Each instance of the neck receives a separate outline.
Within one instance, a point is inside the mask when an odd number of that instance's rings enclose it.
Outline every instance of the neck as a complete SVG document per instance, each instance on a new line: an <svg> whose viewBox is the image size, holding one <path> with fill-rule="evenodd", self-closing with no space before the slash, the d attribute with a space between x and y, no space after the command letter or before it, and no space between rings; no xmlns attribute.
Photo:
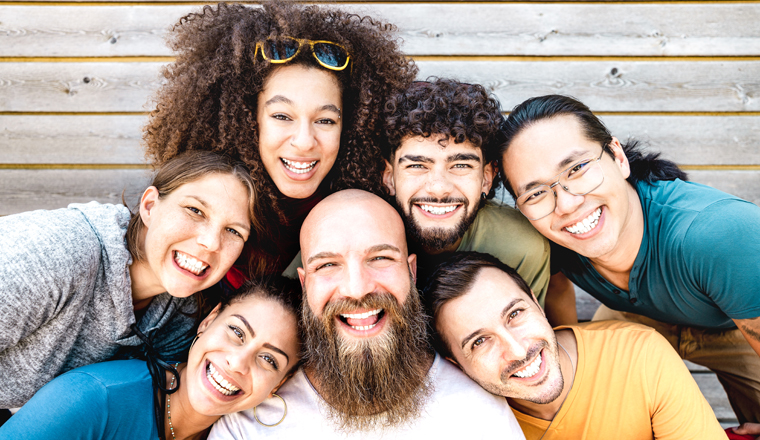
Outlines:
<svg viewBox="0 0 760 440"><path fill-rule="evenodd" d="M145 262L141 261L135 261L129 267L129 271L131 283L132 300L134 310L139 310L145 308L150 302L152 298L166 291L158 282L156 278Z"/></svg>
<svg viewBox="0 0 760 440"><path fill-rule="evenodd" d="M200 438L221 416L209 416L201 414L194 410L189 400L186 386L182 386L173 394L169 395L171 410L172 423L171 425L174 429L174 438L172 435L168 419L165 419L165 438L168 440L179 439L193 439ZM180 375L180 384L186 384L187 377L185 368L186 364L181 364L178 368ZM167 384L171 383L171 375L167 373Z"/></svg>
<svg viewBox="0 0 760 440"><path fill-rule="evenodd" d="M549 421L553 420L561 408L573 385L577 363L577 346L574 334L571 329L556 331L557 340L565 349L558 347L560 371L563 378L563 389L559 396L552 402L545 404L535 403L527 400L507 398L510 405L515 409L523 413L536 418Z"/></svg>
<svg viewBox="0 0 760 440"><path fill-rule="evenodd" d="M628 211L619 233L618 241L614 249L609 253L590 260L599 273L609 281L623 290L628 290L629 275L638 254L643 237L644 225L643 212L637 190L629 183L626 187L629 202Z"/></svg>

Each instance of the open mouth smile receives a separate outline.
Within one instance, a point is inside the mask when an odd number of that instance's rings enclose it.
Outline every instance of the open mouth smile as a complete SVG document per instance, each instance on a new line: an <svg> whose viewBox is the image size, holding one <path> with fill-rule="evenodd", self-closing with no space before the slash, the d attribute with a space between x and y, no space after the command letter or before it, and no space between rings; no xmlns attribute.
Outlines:
<svg viewBox="0 0 760 440"><path fill-rule="evenodd" d="M187 271L197 276L201 276L206 270L209 266L208 264L191 256L187 254L182 253L178 251L174 251L174 260L178 266Z"/></svg>
<svg viewBox="0 0 760 440"><path fill-rule="evenodd" d="M209 382L217 391L226 396L230 396L238 394L241 392L241 389L234 385L228 382L216 369L211 362L208 362L206 369L206 376Z"/></svg>
<svg viewBox="0 0 760 440"><path fill-rule="evenodd" d="M317 160L306 162L290 160L284 158L280 158L281 162L284 164L285 168L292 172L296 174L305 174L313 170L319 160Z"/></svg>
<svg viewBox="0 0 760 440"><path fill-rule="evenodd" d="M542 353L539 353L535 360L521 370L516 371L513 375L519 378L531 378L535 376L539 373L542 363Z"/></svg>
<svg viewBox="0 0 760 440"><path fill-rule="evenodd" d="M348 313L339 315L339 319L345 324L357 331L363 331L370 330L378 324L384 315L384 309L375 309L367 312L350 314Z"/></svg>
<svg viewBox="0 0 760 440"><path fill-rule="evenodd" d="M575 235L580 234L584 234L591 231L598 225L600 216L601 216L602 208L600 207L593 212L586 218L581 221L577 222L576 224L565 227L564 229L568 232Z"/></svg>
<svg viewBox="0 0 760 440"><path fill-rule="evenodd" d="M423 204L419 204L418 207L425 212L434 215L444 215L452 212L456 210L460 205L454 205L438 206Z"/></svg>

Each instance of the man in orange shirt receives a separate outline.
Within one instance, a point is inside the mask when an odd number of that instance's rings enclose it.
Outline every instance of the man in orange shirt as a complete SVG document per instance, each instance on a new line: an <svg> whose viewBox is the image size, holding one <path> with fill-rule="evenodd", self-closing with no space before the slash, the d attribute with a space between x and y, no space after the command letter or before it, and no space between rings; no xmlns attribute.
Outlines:
<svg viewBox="0 0 760 440"><path fill-rule="evenodd" d="M436 329L438 350L459 365L466 374L491 393L506 397L528 439L670 439L725 439L726 435L681 359L666 340L653 329L639 324L613 321L601 321L552 329L526 283L515 271L488 254L467 252L456 254L438 267L425 291L425 298Z"/></svg>

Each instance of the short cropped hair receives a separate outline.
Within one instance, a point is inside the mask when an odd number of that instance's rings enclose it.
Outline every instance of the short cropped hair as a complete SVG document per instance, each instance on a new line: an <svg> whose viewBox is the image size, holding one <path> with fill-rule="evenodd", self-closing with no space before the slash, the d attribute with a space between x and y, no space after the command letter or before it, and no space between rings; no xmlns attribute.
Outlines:
<svg viewBox="0 0 760 440"><path fill-rule="evenodd" d="M532 292L529 286L521 276L515 270L489 254L477 252L457 252L437 266L423 291L427 313L431 316L431 332L435 349L444 356L453 358L449 343L438 330L438 321L442 307L448 302L460 297L469 291L481 270L485 268L494 268L503 272L513 280L520 290L533 299Z"/></svg>

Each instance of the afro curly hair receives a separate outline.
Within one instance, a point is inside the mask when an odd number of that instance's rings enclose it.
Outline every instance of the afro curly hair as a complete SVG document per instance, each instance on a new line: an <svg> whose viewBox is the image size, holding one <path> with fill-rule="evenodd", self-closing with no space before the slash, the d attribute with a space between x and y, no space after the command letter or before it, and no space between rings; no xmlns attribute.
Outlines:
<svg viewBox="0 0 760 440"><path fill-rule="evenodd" d="M382 109L388 97L408 87L417 73L417 66L400 51L394 36L395 26L334 8L273 1L254 6L221 3L184 16L173 28L167 43L177 54L175 61L163 69L164 84L154 97L155 107L144 130L143 138L147 158L156 167L186 150L200 149L226 153L244 162L252 173L259 202L257 213L271 233L271 237L258 237L257 246L276 259L294 257L280 255L274 238L294 233L281 205L282 196L263 166L258 146L257 98L272 71L283 64L272 64L256 57L256 43L274 37L332 41L345 47L351 56L350 66L342 71L324 70L335 75L342 89L343 109L343 130L337 159L322 185L330 192L348 188L357 188L383 195L385 191L382 180L383 163L379 145L382 140ZM302 64L322 69L308 51L302 51L287 65ZM256 265L263 268L260 260Z"/></svg>

